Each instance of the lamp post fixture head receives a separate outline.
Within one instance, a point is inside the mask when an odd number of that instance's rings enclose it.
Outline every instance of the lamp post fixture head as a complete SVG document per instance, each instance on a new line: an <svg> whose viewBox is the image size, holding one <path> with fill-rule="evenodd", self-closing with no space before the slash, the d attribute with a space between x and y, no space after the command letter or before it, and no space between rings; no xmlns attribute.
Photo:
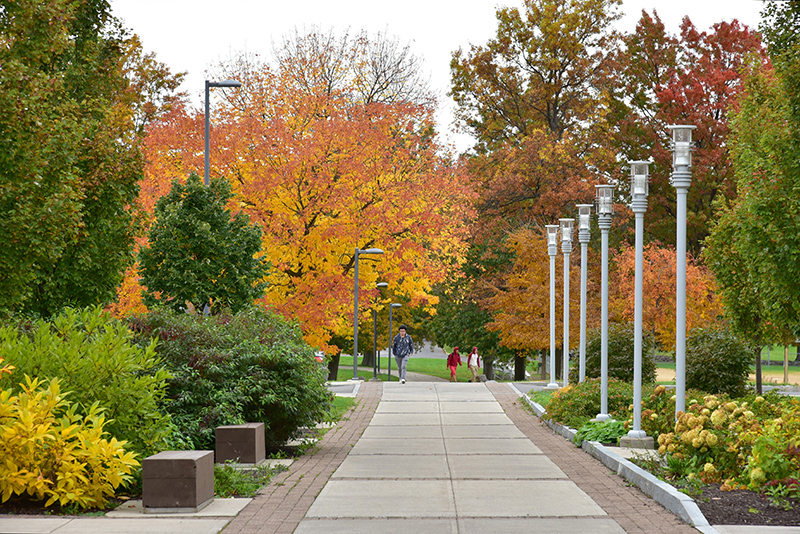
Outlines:
<svg viewBox="0 0 800 534"><path fill-rule="evenodd" d="M402 307L402 304L398 303L392 303L391 306L393 308L397 308Z"/></svg>
<svg viewBox="0 0 800 534"><path fill-rule="evenodd" d="M378 282L380 283L376 283L376 288L384 288L388 287L388 283L384 282Z"/></svg>
<svg viewBox="0 0 800 534"><path fill-rule="evenodd" d="M578 209L578 240L582 243L588 243L590 238L591 216L591 212L592 204L580 204L576 206Z"/></svg>
<svg viewBox="0 0 800 534"><path fill-rule="evenodd" d="M215 88L219 87L226 88L237 88L241 87L242 83L236 80L229 79L219 82L213 82L206 80L206 84L210 87L215 87Z"/></svg>
<svg viewBox="0 0 800 534"><path fill-rule="evenodd" d="M384 250L377 248L370 248L368 249L356 249L356 253L359 254L384 254Z"/></svg>
<svg viewBox="0 0 800 534"><path fill-rule="evenodd" d="M631 195L633 201L642 200L646 201L649 190L649 161L629 161L631 172Z"/></svg>
<svg viewBox="0 0 800 534"><path fill-rule="evenodd" d="M561 218L559 220L561 232L561 244L562 252L566 255L570 254L572 250L572 235L574 219L570 218Z"/></svg>
<svg viewBox="0 0 800 534"><path fill-rule="evenodd" d="M672 131L672 138L671 147L673 151L673 167L676 171L681 168L688 170L692 164L692 131L697 127L693 125L671 125L666 127Z"/></svg>
<svg viewBox="0 0 800 534"><path fill-rule="evenodd" d="M572 242L572 234L574 222L574 219L570 218L561 218L559 220L561 232L561 237L562 243L568 242Z"/></svg>
<svg viewBox="0 0 800 534"><path fill-rule="evenodd" d="M554 256L557 254L558 237L559 225L546 225L547 235L548 251L549 255Z"/></svg>
<svg viewBox="0 0 800 534"><path fill-rule="evenodd" d="M613 195L614 185L606 184L599 185L596 185L596 202L597 206L596 211L598 216L611 216L613 213L614 202Z"/></svg>

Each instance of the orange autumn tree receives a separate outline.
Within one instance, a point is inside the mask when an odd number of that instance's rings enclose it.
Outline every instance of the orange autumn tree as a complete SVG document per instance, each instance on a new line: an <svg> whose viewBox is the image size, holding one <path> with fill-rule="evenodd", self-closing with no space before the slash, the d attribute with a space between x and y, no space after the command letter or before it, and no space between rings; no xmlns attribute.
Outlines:
<svg viewBox="0 0 800 534"><path fill-rule="evenodd" d="M360 256L360 317L371 307L382 306L374 282L389 282L389 290L383 294L410 307L430 307L436 302L430 288L463 260L465 225L472 197L458 166L454 166L435 135L432 100L412 91L403 93L390 83L384 93L365 90L373 85L364 77L380 65L380 48L371 45L365 35L340 39L313 33L293 36L280 51L277 65L246 56L220 66L221 76L240 80L243 85L213 110L212 174L226 175L233 183L236 205L263 229L263 251L271 266L262 303L285 316L298 319L309 344L334 353L332 339L352 337L354 248L381 247L383 256ZM202 170L202 114L189 112L170 116L151 131L148 139L149 173L160 184L193 169Z"/></svg>
<svg viewBox="0 0 800 534"><path fill-rule="evenodd" d="M487 329L499 332L503 346L517 350L531 350L550 349L550 275L546 239L542 231L529 228L522 228L509 235L505 244L514 253L515 259L512 267L498 276L495 280L482 280L488 296L480 303L493 315L493 320L487 324ZM580 287L580 265L573 261L576 257L574 248L570 260L570 342L577 345L579 333ZM563 343L563 256L560 251L556 257L556 346L561 347Z"/></svg>
<svg viewBox="0 0 800 534"><path fill-rule="evenodd" d="M663 349L674 350L676 330L675 322L676 290L676 255L674 249L662 247L655 243L650 243L643 248L643 328L653 334ZM702 327L716 321L723 311L721 302L717 295L716 281L708 268L696 262L688 255L686 275L686 322L687 332L696 327ZM610 313L631 322L634 316L635 250L632 246L626 245L612 258L615 264L610 283Z"/></svg>

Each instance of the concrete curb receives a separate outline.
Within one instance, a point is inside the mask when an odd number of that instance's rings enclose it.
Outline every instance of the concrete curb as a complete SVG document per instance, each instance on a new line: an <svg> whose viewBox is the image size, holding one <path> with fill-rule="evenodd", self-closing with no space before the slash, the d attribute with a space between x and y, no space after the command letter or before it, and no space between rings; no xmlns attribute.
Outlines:
<svg viewBox="0 0 800 534"><path fill-rule="evenodd" d="M693 499L617 454L597 442L583 441L581 448L596 458L610 469L636 486L644 493L673 513L682 520L705 534L721 534L710 525ZM532 400L525 394L520 393L518 389L512 385L511 386L526 402L543 422L556 433L573 442L576 430L544 419L543 415L546 410L540 405Z"/></svg>

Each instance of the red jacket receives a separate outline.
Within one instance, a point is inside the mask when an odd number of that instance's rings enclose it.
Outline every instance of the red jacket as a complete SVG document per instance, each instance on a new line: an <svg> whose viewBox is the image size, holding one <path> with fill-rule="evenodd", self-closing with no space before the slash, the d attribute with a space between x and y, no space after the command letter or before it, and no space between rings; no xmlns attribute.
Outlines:
<svg viewBox="0 0 800 534"><path fill-rule="evenodd" d="M462 365L461 357L457 350L455 351L449 355L448 356L447 363L447 367L450 367L458 365Z"/></svg>

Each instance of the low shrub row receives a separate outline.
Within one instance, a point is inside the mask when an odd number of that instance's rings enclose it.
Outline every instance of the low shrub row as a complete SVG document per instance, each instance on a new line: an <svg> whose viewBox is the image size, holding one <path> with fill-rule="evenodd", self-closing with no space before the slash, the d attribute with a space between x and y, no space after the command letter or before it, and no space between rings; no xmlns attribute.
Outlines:
<svg viewBox="0 0 800 534"><path fill-rule="evenodd" d="M214 431L217 426L253 422L265 422L268 448L274 450L305 427L330 418L333 396L325 385L325 370L316 362L312 348L304 342L298 326L259 308L207 317L163 310L130 319L127 325L111 318L99 308L82 310L67 310L49 321L21 319L0 328L0 372L0 495L4 502L14 495L27 495L51 505L102 508L107 498L120 488L136 484L142 478L138 460L162 450L214 449Z"/></svg>

